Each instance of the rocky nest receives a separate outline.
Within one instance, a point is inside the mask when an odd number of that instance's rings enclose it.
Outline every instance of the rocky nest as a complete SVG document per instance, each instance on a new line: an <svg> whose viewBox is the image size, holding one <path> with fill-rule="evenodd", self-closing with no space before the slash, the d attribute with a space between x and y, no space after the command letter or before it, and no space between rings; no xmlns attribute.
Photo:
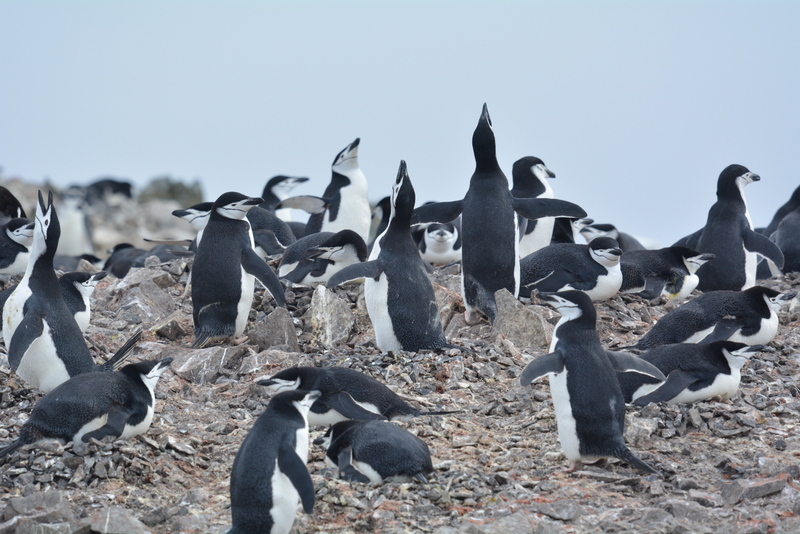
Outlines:
<svg viewBox="0 0 800 534"><path fill-rule="evenodd" d="M93 319L85 338L98 359L106 358L138 327L146 328L144 338L130 359L175 358L156 388L156 415L148 433L128 441L92 442L82 451L54 442L23 448L0 464L0 533L147 532L221 533L230 526L229 475L238 447L272 395L254 380L293 365L351 366L379 380L420 408L462 411L448 416L423 416L402 425L428 443L436 466L427 483L391 481L378 486L344 482L324 462L324 450L311 445L308 467L317 492L313 514L299 513L292 532L407 532L493 534L568 532L800 532L800 460L800 418L798 310L783 309L778 337L744 367L740 392L730 401L712 401L682 406L628 407L626 437L630 449L665 475L643 476L616 459L569 474L558 443L552 401L546 379L522 388L518 377L528 361L546 351L557 314L548 307L517 302L510 294L499 294L499 314L494 329L485 324L470 327L464 324L457 266L435 273L434 280L448 339L466 350L383 354L376 348L360 285L331 290L296 287L286 291L288 310L272 308L270 297L257 296L245 342L192 350L191 299L183 297L187 266L184 260L161 265L153 258L120 281L108 276L95 291ZM605 347L631 345L666 311L665 302L619 296L598 305L598 331ZM26 387L3 360L0 371L0 444L14 439L41 394ZM764 283L781 290L798 289L800 278L790 274ZM312 429L312 439L324 430Z"/></svg>

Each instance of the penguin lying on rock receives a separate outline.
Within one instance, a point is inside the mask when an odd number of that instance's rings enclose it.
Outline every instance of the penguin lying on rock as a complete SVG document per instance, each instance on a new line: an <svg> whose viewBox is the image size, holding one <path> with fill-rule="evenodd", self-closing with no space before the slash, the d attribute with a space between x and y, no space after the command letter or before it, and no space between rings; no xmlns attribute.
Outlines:
<svg viewBox="0 0 800 534"><path fill-rule="evenodd" d="M664 381L636 373L616 373L626 403L633 403L640 406L653 402L665 402L669 404L688 403L704 400L717 396L727 399L732 397L738 390L741 376L741 368L751 355L764 349L762 345L748 345L731 341L717 341L709 343L682 343L662 345L639 356L659 368L666 377Z"/></svg>
<svg viewBox="0 0 800 534"><path fill-rule="evenodd" d="M371 377L350 368L333 367L294 367L281 371L269 378L256 382L275 391L292 390L296 389L320 391L321 395L314 403L308 415L309 426L325 426L349 419L364 420L401 420L423 415L442 415L456 413L458 411L422 411L408 404L386 386Z"/></svg>
<svg viewBox="0 0 800 534"><path fill-rule="evenodd" d="M117 439L128 439L147 431L152 421L155 402L154 389L159 378L173 358L169 357L159 360L131 363L114 372L81 374L71 378L40 399L22 427L18 439L0 449L0 459L24 446L45 439L57 439L78 444L86 442L93 438L100 440L109 435Z"/></svg>
<svg viewBox="0 0 800 534"><path fill-rule="evenodd" d="M326 446L326 462L338 467L340 477L345 480L358 482L378 484L390 477L400 477L414 479L424 483L428 482L426 475L434 471L428 447L421 439L395 424L383 421L342 421L331 426L322 437L314 440L314 444Z"/></svg>
<svg viewBox="0 0 800 534"><path fill-rule="evenodd" d="M299 239L284 250L278 268L279 277L283 278L293 283L303 285L309 285L313 283L326 283L333 275L349 265L366 261L368 254L367 246L363 239L355 232L351 230L343 230L336 233L326 232L317 232Z"/></svg>
<svg viewBox="0 0 800 534"><path fill-rule="evenodd" d="M688 247L676 245L656 250L636 250L623 253L620 262L623 281L619 292L628 293L637 293L644 298L651 299L666 295L670 300L683 301L697 286L700 280L696 273L703 264L714 259L714 253L700 253Z"/></svg>

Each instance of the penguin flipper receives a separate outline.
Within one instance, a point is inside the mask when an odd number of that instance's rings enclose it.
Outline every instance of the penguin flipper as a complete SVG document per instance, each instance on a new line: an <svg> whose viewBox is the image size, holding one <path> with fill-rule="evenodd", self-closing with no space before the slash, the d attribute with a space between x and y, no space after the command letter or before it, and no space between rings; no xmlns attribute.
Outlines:
<svg viewBox="0 0 800 534"><path fill-rule="evenodd" d="M555 269L545 276L531 283L525 284L526 287L534 287L541 293L555 293L563 289L568 286L575 288L575 274L565 269Z"/></svg>
<svg viewBox="0 0 800 534"><path fill-rule="evenodd" d="M34 341L42 335L44 327L43 317L40 314L30 311L24 314L22 321L14 332L11 339L7 344L9 365L12 371L16 371L20 364L24 355Z"/></svg>
<svg viewBox="0 0 800 534"><path fill-rule="evenodd" d="M370 483L370 479L365 475L356 469L352 464L352 446L347 446L339 452L337 459L337 463L339 470L339 477L344 480L365 483Z"/></svg>
<svg viewBox="0 0 800 534"><path fill-rule="evenodd" d="M280 243L274 232L268 229L260 229L253 232L254 241L256 245L262 248L269 256L281 254L285 251L285 246Z"/></svg>
<svg viewBox="0 0 800 534"><path fill-rule="evenodd" d="M556 374L564 371L564 357L561 351L557 350L553 352L536 358L527 365L520 376L521 385L525 386L530 384L534 380L548 374Z"/></svg>
<svg viewBox="0 0 800 534"><path fill-rule="evenodd" d="M294 269L282 277L283 278L293 283L300 284L305 277L315 269L315 261L305 259L299 261Z"/></svg>
<svg viewBox="0 0 800 534"><path fill-rule="evenodd" d="M633 404L639 406L643 406L647 404L668 401L674 398L696 380L690 373L679 369L674 369L668 376L665 382L655 390L636 399Z"/></svg>
<svg viewBox="0 0 800 534"><path fill-rule="evenodd" d="M250 247L242 248L241 264L244 270L248 273L256 277L266 288L280 307L286 307L284 291L280 281L275 273L259 255Z"/></svg>
<svg viewBox="0 0 800 534"><path fill-rule="evenodd" d="M662 277L650 276L645 278L645 289L637 294L645 299L651 300L660 296L667 282Z"/></svg>
<svg viewBox="0 0 800 534"><path fill-rule="evenodd" d="M127 359L131 350L132 350L141 339L143 330L139 329L118 349L112 358L100 365L102 371L113 371L118 369Z"/></svg>
<svg viewBox="0 0 800 534"><path fill-rule="evenodd" d="M713 331L700 341L702 343L710 343L716 341L723 341L727 340L737 331L742 327L741 322L735 319L722 319L716 323Z"/></svg>
<svg viewBox="0 0 800 534"><path fill-rule="evenodd" d="M417 208L413 211L411 224L426 223L432 222L445 223L451 222L461 214L463 206L463 200L457 200L459 201L439 202L424 205Z"/></svg>
<svg viewBox="0 0 800 534"><path fill-rule="evenodd" d="M513 197L512 205L517 213L528 219L537 219L543 217L555 217L584 218L587 214L581 207L574 203L558 199L540 198L521 198Z"/></svg>
<svg viewBox="0 0 800 534"><path fill-rule="evenodd" d="M82 437L82 441L86 443L91 439L101 440L108 436L119 437L124 431L126 423L132 415L132 410L123 404L114 403L109 410L106 423L101 427L93 431L86 434Z"/></svg>
<svg viewBox="0 0 800 534"><path fill-rule="evenodd" d="M748 251L757 253L773 262L777 268L782 269L784 265L784 257L782 252L778 245L765 236L756 232L751 230L744 231L743 240L744 246Z"/></svg>
<svg viewBox="0 0 800 534"><path fill-rule="evenodd" d="M315 498L313 483L307 468L305 464L297 454L293 446L286 442L281 447L278 454L278 466L281 472L287 476L299 494L305 513L312 513Z"/></svg>
<svg viewBox="0 0 800 534"><path fill-rule="evenodd" d="M310 214L319 214L324 212L328 207L330 203L330 199L306 195L297 196L288 198L280 202L276 207L276 209L282 209L286 208L297 209L304 211Z"/></svg>
<svg viewBox="0 0 800 534"><path fill-rule="evenodd" d="M352 398L350 394L344 391L338 391L333 393L325 394L319 398L316 402L324 405L338 412L343 416L355 420L386 420L387 418L381 414L377 414L362 407Z"/></svg>
<svg viewBox="0 0 800 534"><path fill-rule="evenodd" d="M633 372L646 375L659 380L666 380L666 378L658 368L649 362L641 358L629 353L617 351L612 351L606 350L605 352L613 368L619 372Z"/></svg>
<svg viewBox="0 0 800 534"><path fill-rule="evenodd" d="M371 278L377 280L383 272L383 268L376 259L372 261L362 262L353 264L346 267L334 274L326 283L326 287L331 288L346 282L361 278Z"/></svg>

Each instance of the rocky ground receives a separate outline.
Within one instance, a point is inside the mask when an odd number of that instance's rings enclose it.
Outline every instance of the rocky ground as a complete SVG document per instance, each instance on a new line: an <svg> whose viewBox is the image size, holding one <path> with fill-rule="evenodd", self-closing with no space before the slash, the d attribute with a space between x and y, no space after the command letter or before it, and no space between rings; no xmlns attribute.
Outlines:
<svg viewBox="0 0 800 534"><path fill-rule="evenodd" d="M0 462L0 533L166 532L223 533L230 525L229 478L232 462L242 440L272 395L254 380L293 365L344 365L372 375L420 407L463 411L445 417L422 416L403 425L428 443L436 466L427 483L388 482L378 486L344 482L324 462L324 450L312 445L308 465L317 492L313 514L298 514L293 533L406 532L493 534L578 532L800 532L800 471L799 310L784 309L778 337L744 367L740 392L730 402L712 401L686 406L628 407L626 436L630 449L665 475L643 476L615 459L568 475L559 447L551 398L546 379L522 388L517 378L532 356L545 353L557 314L550 309L499 294L500 312L494 330L486 324L470 327L463 323L457 265L433 275L449 341L469 350L383 354L376 348L359 285L329 291L307 288L287 290L288 311L272 308L269 298L257 298L245 342L192 350L191 300L183 298L187 262L178 260L162 265L154 261L119 280L109 277L96 289L94 313L86 338L98 358L107 357L138 327L145 328L144 340L134 351L131 360L172 356L174 361L157 386L156 417L148 433L128 441L90 443L84 451L52 442L22 449ZM642 335L666 310L663 301L648 302L635 297L619 296L598 306L598 332L605 347L626 346ZM13 440L41 394L26 387L0 360L0 444ZM800 278L790 275L764 283L782 290L800 287ZM324 429L312 429L312 440Z"/></svg>

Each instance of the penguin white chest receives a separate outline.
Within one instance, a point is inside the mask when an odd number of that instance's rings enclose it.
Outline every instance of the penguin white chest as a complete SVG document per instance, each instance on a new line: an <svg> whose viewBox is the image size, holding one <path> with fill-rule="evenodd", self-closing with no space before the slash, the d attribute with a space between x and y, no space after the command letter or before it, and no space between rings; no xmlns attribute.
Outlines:
<svg viewBox="0 0 800 534"><path fill-rule="evenodd" d="M246 326L252 304L255 285L255 278L244 270L244 268L241 268L241 293L237 308L237 314L236 318L235 331L234 335L237 337L242 335Z"/></svg>
<svg viewBox="0 0 800 534"><path fill-rule="evenodd" d="M30 255L28 252L19 252L15 257L14 261L9 265L1 270L2 273L14 276L24 273L27 267L28 262Z"/></svg>
<svg viewBox="0 0 800 534"><path fill-rule="evenodd" d="M682 391L672 399L667 402L667 404L672 404L691 403L708 399L717 396L727 399L731 398L737 391L740 383L741 375L739 369L731 369L731 374L726 374L720 373L714 379L712 383L708 386L699 390L692 391L687 388Z"/></svg>
<svg viewBox="0 0 800 534"><path fill-rule="evenodd" d="M376 343L382 351L398 351L403 349L396 336L388 309L388 280L385 273L381 273L378 279L366 278L364 284L364 291L367 310L375 332L376 339Z"/></svg>
<svg viewBox="0 0 800 534"><path fill-rule="evenodd" d="M580 460L580 446L576 428L576 421L573 415L570 396L567 386L567 378L568 372L565 367L563 372L554 374L548 376L556 419L559 439L563 453L568 460L575 461Z"/></svg>
<svg viewBox="0 0 800 534"><path fill-rule="evenodd" d="M752 335L746 336L742 334L740 329L732 335L729 340L751 345L766 345L776 337L779 324L778 315L772 310L769 318L761 319L760 329Z"/></svg>
<svg viewBox="0 0 800 534"><path fill-rule="evenodd" d="M371 210L367 196L366 187L361 188L354 185L350 185L340 189L340 203L335 220L330 220L330 211L326 212L322 229L324 231L336 233L342 230L347 229L353 230L361 236L366 242L369 238L369 232L371 221Z"/></svg>
<svg viewBox="0 0 800 534"><path fill-rule="evenodd" d="M697 286L699 282L699 277L695 274L690 274L685 276L680 291L676 294L672 295L668 294L666 288L662 290L662 295L664 295L671 299L679 301L686 299Z"/></svg>
<svg viewBox="0 0 800 534"><path fill-rule="evenodd" d="M744 267L745 283L741 290L745 290L756 285L756 275L758 259L758 254L749 251L744 247L745 262Z"/></svg>
<svg viewBox="0 0 800 534"><path fill-rule="evenodd" d="M14 332L22 321L24 305L27 300L32 294L28 282L29 278L23 278L22 280L8 298L3 308L3 334L7 347L11 340Z"/></svg>
<svg viewBox="0 0 800 534"><path fill-rule="evenodd" d="M23 355L16 372L23 380L46 393L62 383L67 381L70 377L63 360L58 357L51 330L47 322L43 320L43 330L41 335L31 343L28 349Z"/></svg>
<svg viewBox="0 0 800 534"><path fill-rule="evenodd" d="M289 478L280 471L278 464L278 460L276 457L274 465L273 475L271 479L272 489L272 505L270 509L270 514L274 524L269 534L287 534L291 529L296 517L297 509L300 499L299 494Z"/></svg>
<svg viewBox="0 0 800 534"><path fill-rule="evenodd" d="M620 290L622 283L622 275L620 266L619 264L607 268L607 274L598 276L596 284L594 288L585 292L593 301L597 301L606 300L614 296Z"/></svg>

